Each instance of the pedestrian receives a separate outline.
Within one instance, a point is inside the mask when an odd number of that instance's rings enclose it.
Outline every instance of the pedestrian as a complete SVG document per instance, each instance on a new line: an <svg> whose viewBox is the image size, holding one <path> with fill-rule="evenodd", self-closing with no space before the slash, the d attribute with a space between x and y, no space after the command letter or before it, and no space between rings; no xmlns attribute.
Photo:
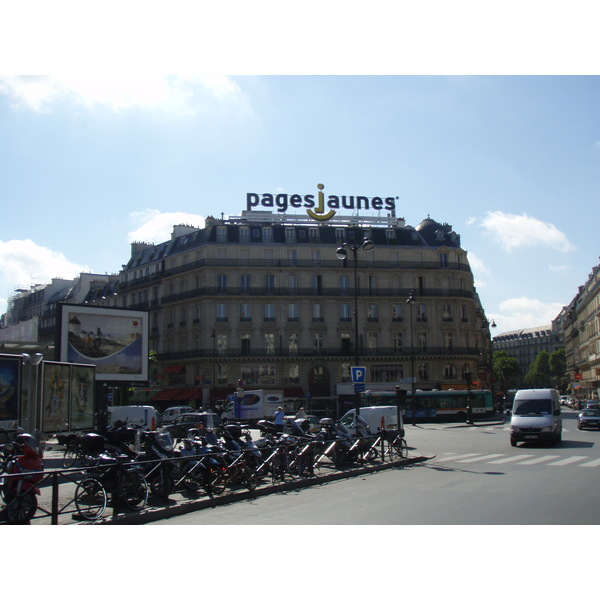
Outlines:
<svg viewBox="0 0 600 600"><path fill-rule="evenodd" d="M274 415L274 422L276 429L277 432L283 432L284 424L284 418L285 414L282 407L280 405L275 412Z"/></svg>
<svg viewBox="0 0 600 600"><path fill-rule="evenodd" d="M303 407L300 407L300 408L296 415L296 418L306 418L306 414Z"/></svg>

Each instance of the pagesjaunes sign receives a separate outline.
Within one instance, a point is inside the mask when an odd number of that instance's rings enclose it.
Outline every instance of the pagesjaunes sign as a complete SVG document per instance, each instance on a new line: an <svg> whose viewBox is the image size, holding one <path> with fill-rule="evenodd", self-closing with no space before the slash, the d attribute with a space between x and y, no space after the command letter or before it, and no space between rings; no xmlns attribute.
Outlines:
<svg viewBox="0 0 600 600"><path fill-rule="evenodd" d="M323 184L317 184L318 191L316 200L314 194L301 195L297 194L267 194L247 193L247 211L257 207L266 208L276 208L277 212L284 213L290 208L306 208L306 212L311 218L321 221L325 221L333 217L338 209L357 210L394 210L396 197L388 197L344 196L330 195L325 197Z"/></svg>

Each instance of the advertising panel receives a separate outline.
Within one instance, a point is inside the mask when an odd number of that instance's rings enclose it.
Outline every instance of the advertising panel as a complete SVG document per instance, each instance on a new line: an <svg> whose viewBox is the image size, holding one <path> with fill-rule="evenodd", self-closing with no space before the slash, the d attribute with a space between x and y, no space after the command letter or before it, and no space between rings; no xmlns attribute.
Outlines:
<svg viewBox="0 0 600 600"><path fill-rule="evenodd" d="M69 429L84 429L93 427L94 410L95 404L94 366L80 365L72 365L70 381L70 388L71 392L70 397L69 424Z"/></svg>
<svg viewBox="0 0 600 600"><path fill-rule="evenodd" d="M8 430L14 428L14 424L18 423L19 415L19 403L21 384L21 357L6 355L0 355L0 427Z"/></svg>
<svg viewBox="0 0 600 600"><path fill-rule="evenodd" d="M61 304L59 309L60 323L59 335L60 361L94 365L96 369L96 380L101 381L110 381L145 382L148 378L148 312L122 309L65 304Z"/></svg>
<svg viewBox="0 0 600 600"><path fill-rule="evenodd" d="M70 374L71 366L67 364L44 361L42 371L42 431L46 432L59 431L68 429L70 384Z"/></svg>

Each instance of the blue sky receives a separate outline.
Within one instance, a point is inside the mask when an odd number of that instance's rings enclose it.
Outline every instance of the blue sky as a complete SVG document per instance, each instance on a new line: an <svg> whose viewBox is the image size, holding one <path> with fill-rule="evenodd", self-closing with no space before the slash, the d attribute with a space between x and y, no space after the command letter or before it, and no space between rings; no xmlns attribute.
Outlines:
<svg viewBox="0 0 600 600"><path fill-rule="evenodd" d="M0 77L0 188L3 223L0 236L0 313L14 288L47 282L54 276L71 277L83 271L116 273L129 258L131 240L166 241L176 223L199 224L210 214L238 215L244 209L246 193L315 193L317 183L324 183L326 193L398 197L396 213L414 227L428 216L452 224L468 254L485 311L498 325L493 333L548 324L573 297L599 259L598 227L600 184L600 77L594 76L252 76L168 77L155 75L117 76L6 76Z"/></svg>

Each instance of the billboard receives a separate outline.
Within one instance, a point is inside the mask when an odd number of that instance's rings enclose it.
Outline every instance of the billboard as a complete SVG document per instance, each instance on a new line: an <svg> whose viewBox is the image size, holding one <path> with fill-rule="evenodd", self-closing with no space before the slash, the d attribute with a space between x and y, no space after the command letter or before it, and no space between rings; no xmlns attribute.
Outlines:
<svg viewBox="0 0 600 600"><path fill-rule="evenodd" d="M21 389L21 356L0 355L0 427L7 429L13 429L15 424L19 419L19 401Z"/></svg>
<svg viewBox="0 0 600 600"><path fill-rule="evenodd" d="M94 365L71 364L58 362L44 361L42 375L42 431L47 432L89 428L93 428L94 406Z"/></svg>
<svg viewBox="0 0 600 600"><path fill-rule="evenodd" d="M95 365L96 381L146 382L148 378L148 313L144 311L89 306L85 305L59 304L59 339L58 344L60 361L65 362Z"/></svg>

